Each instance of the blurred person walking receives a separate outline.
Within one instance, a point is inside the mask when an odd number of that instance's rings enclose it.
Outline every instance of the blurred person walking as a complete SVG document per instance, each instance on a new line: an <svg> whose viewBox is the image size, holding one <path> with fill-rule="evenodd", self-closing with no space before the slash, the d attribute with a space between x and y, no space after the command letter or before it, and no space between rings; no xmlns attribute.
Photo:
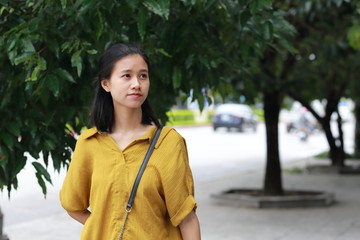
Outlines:
<svg viewBox="0 0 360 240"><path fill-rule="evenodd" d="M307 141L309 135L313 132L314 128L309 119L308 114L309 114L307 109L306 108L302 108L301 110L301 114L297 123L297 130L301 141Z"/></svg>

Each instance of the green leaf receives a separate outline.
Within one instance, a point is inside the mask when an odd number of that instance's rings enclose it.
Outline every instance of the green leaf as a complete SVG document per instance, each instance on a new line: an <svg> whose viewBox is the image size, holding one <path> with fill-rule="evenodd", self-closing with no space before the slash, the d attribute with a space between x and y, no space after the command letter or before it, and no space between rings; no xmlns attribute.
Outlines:
<svg viewBox="0 0 360 240"><path fill-rule="evenodd" d="M17 54L16 50L13 50L9 52L8 55L10 61L12 65L15 65L15 59L17 55Z"/></svg>
<svg viewBox="0 0 360 240"><path fill-rule="evenodd" d="M38 66L40 70L46 70L47 66L47 62L46 61L43 57L39 57L38 60Z"/></svg>
<svg viewBox="0 0 360 240"><path fill-rule="evenodd" d="M58 40L52 39L48 39L47 41L47 45L50 51L54 53L56 58L58 59L60 58L59 55L60 51L59 44L57 41Z"/></svg>
<svg viewBox="0 0 360 240"><path fill-rule="evenodd" d="M3 7L0 8L0 17L6 9L7 8L3 6Z"/></svg>
<svg viewBox="0 0 360 240"><path fill-rule="evenodd" d="M265 30L264 28L264 38L269 41L271 41L273 37L273 31L274 33L273 24L269 21L268 20L264 26Z"/></svg>
<svg viewBox="0 0 360 240"><path fill-rule="evenodd" d="M33 55L33 53L28 52L24 52L22 55L18 56L14 59L14 63L15 65L19 65L21 63L30 60Z"/></svg>
<svg viewBox="0 0 360 240"><path fill-rule="evenodd" d="M39 184L41 188L44 195L45 197L47 193L47 190L45 182L43 179L41 174L37 172L36 174L35 172L35 175L37 178Z"/></svg>
<svg viewBox="0 0 360 240"><path fill-rule="evenodd" d="M50 140L46 139L44 142L44 148L46 151L50 151L55 149L56 146L54 142Z"/></svg>
<svg viewBox="0 0 360 240"><path fill-rule="evenodd" d="M157 48L156 50L155 48L155 51L160 53L167 57L173 57L163 49L161 48L162 49Z"/></svg>
<svg viewBox="0 0 360 240"><path fill-rule="evenodd" d="M35 32L36 31L40 28L41 30L41 26L42 27L40 23L41 19L40 17L35 17L37 18L32 18L34 19L30 20L28 27L29 31L31 32Z"/></svg>
<svg viewBox="0 0 360 240"><path fill-rule="evenodd" d="M265 9L273 7L272 6L272 1L270 0L251 0L249 3L251 13L254 14L255 14L260 10L265 8Z"/></svg>
<svg viewBox="0 0 360 240"><path fill-rule="evenodd" d="M204 11L206 11L212 7L218 0L209 0L211 1L206 1L206 5L204 9ZM186 0L185 3L187 2Z"/></svg>
<svg viewBox="0 0 360 240"><path fill-rule="evenodd" d="M65 42L61 45L61 51L63 52L68 49L69 49L71 44L73 44L69 41Z"/></svg>
<svg viewBox="0 0 360 240"><path fill-rule="evenodd" d="M61 87L59 79L55 76L53 75L49 75L45 80L46 85L51 92L52 92L55 97L58 97L61 89L60 89Z"/></svg>
<svg viewBox="0 0 360 240"><path fill-rule="evenodd" d="M44 151L43 149L42 154L43 152L43 158L46 168L48 165L48 163L50 155L48 151Z"/></svg>
<svg viewBox="0 0 360 240"><path fill-rule="evenodd" d="M204 108L204 95L203 94L199 94L197 97L197 99L199 106L201 112Z"/></svg>
<svg viewBox="0 0 360 240"><path fill-rule="evenodd" d="M12 121L13 122L9 122L7 125L7 130L12 134L17 137L20 136L20 127L16 122Z"/></svg>
<svg viewBox="0 0 360 240"><path fill-rule="evenodd" d="M349 42L350 46L355 49L360 50L360 24L359 24L351 27L348 31L347 37Z"/></svg>
<svg viewBox="0 0 360 240"><path fill-rule="evenodd" d="M1 132L0 135L1 139L9 149L12 149L14 144L14 137L6 132Z"/></svg>
<svg viewBox="0 0 360 240"><path fill-rule="evenodd" d="M144 38L146 30L146 13L144 9L142 8L141 8L138 15L137 25L139 34L142 40L144 40Z"/></svg>
<svg viewBox="0 0 360 240"><path fill-rule="evenodd" d="M175 67L173 71L172 79L173 87L176 89L180 87L181 83L181 72L178 67Z"/></svg>
<svg viewBox="0 0 360 240"><path fill-rule="evenodd" d="M105 22L103 14L102 15L101 11L97 10L98 21L95 22L96 26L96 39L99 40L99 39L103 33L104 29L104 22Z"/></svg>
<svg viewBox="0 0 360 240"><path fill-rule="evenodd" d="M48 182L52 184L52 181L50 175L47 170L43 167L43 165L38 162L32 162L32 164L38 173L42 175Z"/></svg>
<svg viewBox="0 0 360 240"><path fill-rule="evenodd" d="M8 53L12 51L14 48L17 42L16 40L18 39L12 39L12 41L10 41L10 43L7 48Z"/></svg>
<svg viewBox="0 0 360 240"><path fill-rule="evenodd" d="M23 156L22 156L17 157L12 173L13 175L17 175L25 166L26 165L27 157Z"/></svg>
<svg viewBox="0 0 360 240"><path fill-rule="evenodd" d="M75 83L76 83L76 82L72 76L69 72L61 68L59 68L53 71L57 74L56 75L61 79L64 79L70 82Z"/></svg>
<svg viewBox="0 0 360 240"><path fill-rule="evenodd" d="M72 55L71 60L72 67L76 67L77 69L77 73L79 77L81 76L82 68L82 60L79 54L79 51L78 51Z"/></svg>
<svg viewBox="0 0 360 240"><path fill-rule="evenodd" d="M132 9L136 9L138 6L138 1L140 0L126 0L127 4L129 4L129 5Z"/></svg>
<svg viewBox="0 0 360 240"><path fill-rule="evenodd" d="M97 54L98 51L96 49L92 49L90 50L86 50L87 53L91 55Z"/></svg>
<svg viewBox="0 0 360 240"><path fill-rule="evenodd" d="M192 54L190 54L187 58L185 63L186 69L190 69L192 66L194 62L194 55Z"/></svg>
<svg viewBox="0 0 360 240"><path fill-rule="evenodd" d="M251 15L250 11L246 10L247 11L242 12L240 16L240 24L243 26L245 26L250 18L251 18L252 15Z"/></svg>
<svg viewBox="0 0 360 240"><path fill-rule="evenodd" d="M34 119L27 119L26 123L24 124L27 129L30 133L31 138L38 138L38 128L37 124L36 124Z"/></svg>
<svg viewBox="0 0 360 240"><path fill-rule="evenodd" d="M259 0L254 0L250 1L249 5L251 13L251 14L255 14L259 9Z"/></svg>
<svg viewBox="0 0 360 240"><path fill-rule="evenodd" d="M68 0L61 0L61 5L63 10L66 9L67 1Z"/></svg>
<svg viewBox="0 0 360 240"><path fill-rule="evenodd" d="M71 132L75 131L74 130L74 128L68 123L65 124L66 129L70 131Z"/></svg>
<svg viewBox="0 0 360 240"><path fill-rule="evenodd" d="M38 78L39 72L40 70L38 66L36 67L35 68L32 73L30 79L26 80L29 81L36 81Z"/></svg>
<svg viewBox="0 0 360 240"><path fill-rule="evenodd" d="M261 9L264 8L272 8L272 0L260 0L259 2L259 6Z"/></svg>
<svg viewBox="0 0 360 240"><path fill-rule="evenodd" d="M29 53L35 53L35 49L30 39L23 39L22 42L23 47L23 51Z"/></svg>
<svg viewBox="0 0 360 240"><path fill-rule="evenodd" d="M169 16L170 0L145 0L143 3L144 6L150 11L157 15L158 15L166 19L167 20Z"/></svg>
<svg viewBox="0 0 360 240"><path fill-rule="evenodd" d="M306 1L304 7L305 14L306 13L310 12L310 11L312 7L313 2L311 1Z"/></svg>
<svg viewBox="0 0 360 240"><path fill-rule="evenodd" d="M334 0L334 1L337 6L338 7L339 7L343 4L344 0Z"/></svg>

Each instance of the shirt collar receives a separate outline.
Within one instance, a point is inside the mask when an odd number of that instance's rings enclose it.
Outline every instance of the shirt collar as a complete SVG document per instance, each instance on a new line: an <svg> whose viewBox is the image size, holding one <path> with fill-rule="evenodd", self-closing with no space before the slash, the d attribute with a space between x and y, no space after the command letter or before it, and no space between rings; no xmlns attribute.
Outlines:
<svg viewBox="0 0 360 240"><path fill-rule="evenodd" d="M95 127L94 127L92 128L91 128L82 132L81 136L83 139L87 139L97 134L104 134ZM155 146L155 148L158 148L165 137L172 129L171 127L164 126L157 142ZM137 140L144 140L148 139L150 143L153 138L157 127L153 126L150 130Z"/></svg>
<svg viewBox="0 0 360 240"><path fill-rule="evenodd" d="M93 136L97 133L101 133L102 132L98 131L96 127L92 127L94 128L91 128L82 132L81 135L84 138L82 139L87 139Z"/></svg>

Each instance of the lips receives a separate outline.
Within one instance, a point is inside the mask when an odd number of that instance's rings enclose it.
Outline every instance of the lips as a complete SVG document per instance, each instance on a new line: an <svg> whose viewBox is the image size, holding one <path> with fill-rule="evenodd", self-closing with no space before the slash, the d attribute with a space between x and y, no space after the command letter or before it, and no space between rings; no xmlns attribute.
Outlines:
<svg viewBox="0 0 360 240"><path fill-rule="evenodd" d="M130 93L132 94L128 94L128 96L136 98L138 98L142 96L142 94L138 93Z"/></svg>

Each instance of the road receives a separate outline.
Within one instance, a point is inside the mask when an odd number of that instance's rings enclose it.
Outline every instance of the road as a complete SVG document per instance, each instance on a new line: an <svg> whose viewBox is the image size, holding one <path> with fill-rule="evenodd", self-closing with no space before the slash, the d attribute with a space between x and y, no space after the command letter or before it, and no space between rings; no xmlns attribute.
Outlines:
<svg viewBox="0 0 360 240"><path fill-rule="evenodd" d="M265 167L265 155L266 151L265 132L264 124L259 125L257 132L229 132L220 129L215 133L210 126L200 127L184 127L176 128L179 133L186 139L190 161L194 176L195 182L204 182L216 179L222 176L240 172L246 172ZM11 236L12 229L18 229L20 225L41 219L49 218L64 212L59 203L58 198L58 193L65 175L65 170L57 174L50 166L49 171L52 175L53 185L48 185L48 193L45 199L35 177L33 168L29 160L24 170L19 173L19 190L11 192L11 200L8 199L6 190L1 194L0 203L1 208L5 216L4 222L5 226L5 231ZM301 142L296 134L287 134L282 124L279 131L280 147L280 153L283 164L305 158L327 150L328 148L324 135L320 133L315 135L310 136L307 142ZM353 125L348 124L344 126L346 148L351 149L353 140ZM66 227L70 228L72 227L77 231L81 228L77 225Z"/></svg>
<svg viewBox="0 0 360 240"><path fill-rule="evenodd" d="M247 171L261 168L265 168L266 150L265 128L263 124L260 124L256 133L250 131L242 133L236 132L228 132L224 129L220 129L214 132L211 127L187 128L177 129L186 138L190 160L194 175L197 181L205 181L228 174L232 172ZM280 155L282 163L293 161L315 155L328 150L328 145L325 137L323 133L318 133L310 136L306 142L302 142L295 133L290 134L286 132L284 125L279 125L279 141ZM353 124L344 124L345 140L346 149L352 149L353 145Z"/></svg>

